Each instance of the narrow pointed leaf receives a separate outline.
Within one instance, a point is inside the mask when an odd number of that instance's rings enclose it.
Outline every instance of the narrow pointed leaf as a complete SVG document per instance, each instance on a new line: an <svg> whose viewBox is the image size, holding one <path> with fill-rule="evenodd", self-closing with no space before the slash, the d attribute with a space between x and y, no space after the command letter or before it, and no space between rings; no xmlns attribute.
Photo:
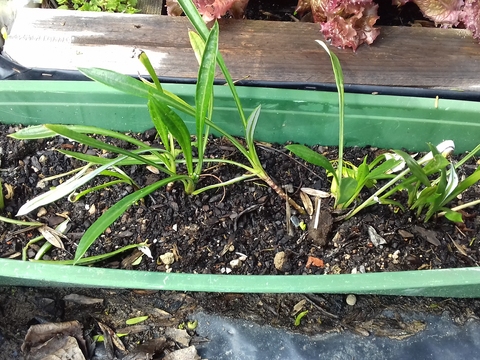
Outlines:
<svg viewBox="0 0 480 360"><path fill-rule="evenodd" d="M203 39L206 40L208 36L209 32L208 28L198 10L194 4L191 0L179 0L178 2L185 14L188 18L194 27L196 31L200 34Z"/></svg>
<svg viewBox="0 0 480 360"><path fill-rule="evenodd" d="M443 202L454 192L457 187L459 183L459 179L453 165L451 165L450 168L447 179L447 182L444 195L442 199L442 201L441 206L446 204Z"/></svg>
<svg viewBox="0 0 480 360"><path fill-rule="evenodd" d="M119 132L98 127L82 125L63 125L69 129L84 134L93 134L106 136L125 141L141 148L150 148L145 143L132 137ZM23 140L29 140L53 137L58 135L57 133L47 128L43 125L35 125L20 130L13 134L8 135L13 138Z"/></svg>
<svg viewBox="0 0 480 360"><path fill-rule="evenodd" d="M369 173L369 168L367 163L366 162L366 158L365 156L364 160L357 169L356 172L354 179L355 178L357 182L357 189L359 188L363 188L364 185L368 179Z"/></svg>
<svg viewBox="0 0 480 360"><path fill-rule="evenodd" d="M140 61L147 71L154 82L155 85L158 90L161 91L163 90L158 78L152 65L148 57L145 52L141 51L138 57Z"/></svg>
<svg viewBox="0 0 480 360"><path fill-rule="evenodd" d="M163 172L172 175L170 171L167 169L154 162L142 157L136 153L131 151L126 150L103 142L90 137L72 130L67 127L62 125L57 125L49 124L44 126L58 134L81 143L89 146L109 151L127 156L138 160L144 163L152 166L157 168Z"/></svg>
<svg viewBox="0 0 480 360"><path fill-rule="evenodd" d="M138 316L140 317L131 318L126 320L126 324L129 325L134 325L142 322L148 319L150 317L148 316Z"/></svg>
<svg viewBox="0 0 480 360"><path fill-rule="evenodd" d="M358 183L355 179L350 177L345 177L347 178L343 178L339 189L339 197L336 202L338 204L343 204L348 202L352 197L354 195L357 188Z"/></svg>
<svg viewBox="0 0 480 360"><path fill-rule="evenodd" d="M71 193L81 186L85 184L101 173L103 171L124 159L124 157L120 157L86 174L85 173L88 168L86 167L70 179L61 184L54 189L40 195L24 204L19 210L16 216L21 216L25 215L39 207L49 204Z"/></svg>
<svg viewBox="0 0 480 360"><path fill-rule="evenodd" d="M200 65L201 61L205 47L205 42L197 33L193 31L189 31L189 37L191 46L193 50L198 63Z"/></svg>
<svg viewBox="0 0 480 360"><path fill-rule="evenodd" d="M202 18L196 7L191 0L178 0L178 3L181 5L182 9L201 38L206 42L210 32L208 28ZM241 102L235 87L233 80L220 52L217 52L217 62L223 74L231 92L233 97L244 128L246 128L246 119Z"/></svg>
<svg viewBox="0 0 480 360"><path fill-rule="evenodd" d="M213 99L213 85L215 74L216 61L218 50L218 38L219 32L218 27L218 23L215 23L211 30L206 42L204 51L198 74L198 78L196 88L195 105L196 103L196 130L198 155L199 161L197 164L197 173L201 172L203 158L204 146L205 118L206 118Z"/></svg>
<svg viewBox="0 0 480 360"><path fill-rule="evenodd" d="M190 115L195 116L195 109L183 101L179 101L177 97L172 97L166 92L159 91L151 86L126 75L121 74L110 70L98 68L79 68L79 71L91 79L118 90L131 95L148 99L151 94L158 100L183 112Z"/></svg>
<svg viewBox="0 0 480 360"><path fill-rule="evenodd" d="M458 185L450 195L444 200L444 204L447 204L456 197L464 191L479 181L480 181L480 167L476 169L474 173L469 176L459 184Z"/></svg>
<svg viewBox="0 0 480 360"><path fill-rule="evenodd" d="M339 60L337 56L332 52L330 50L326 43L320 40L315 41L326 51L330 58L331 62L338 94L339 110L339 140L337 175L337 184L341 185L342 178L343 160L344 134L344 81L342 68Z"/></svg>
<svg viewBox="0 0 480 360"><path fill-rule="evenodd" d="M259 117L261 109L261 104L254 109L254 110L249 117L247 121L246 136L246 140L248 148L250 149L255 146L254 145L254 134Z"/></svg>
<svg viewBox="0 0 480 360"><path fill-rule="evenodd" d="M59 265L90 265L102 261L106 260L123 252L133 249L135 249L143 244L145 245L147 243L141 243L139 244L130 244L114 251L104 254L81 258L79 261L71 260L30 260L30 261L42 263L53 263Z"/></svg>
<svg viewBox="0 0 480 360"><path fill-rule="evenodd" d="M159 136L162 143L167 150L167 151L171 151L169 144L169 140L168 135L169 133L167 127L162 119L162 115L158 105L159 101L152 98L149 99L147 104L151 119Z"/></svg>
<svg viewBox="0 0 480 360"><path fill-rule="evenodd" d="M173 182L188 178L185 176L177 175L159 181L145 187L127 196L111 207L98 218L87 230L82 237L77 248L74 259L74 264L78 262L97 238L117 219L132 205L141 199L159 188L164 186L170 182Z"/></svg>
<svg viewBox="0 0 480 360"><path fill-rule="evenodd" d="M85 154L78 152L71 151L67 150L61 150L60 148L59 152L65 155L88 163L97 164L103 165L109 163L112 159L105 158L103 157ZM148 159L146 160L165 164L166 160L165 155L167 154L157 154L155 155L142 155L142 158ZM132 165L145 164L145 161L141 161L136 159L126 158L115 165L119 166ZM156 149L154 150L163 152L163 149Z"/></svg>
<svg viewBox="0 0 480 360"><path fill-rule="evenodd" d="M388 199L381 199L379 200L380 204L386 204L395 206L399 208L403 211L405 211L405 209L403 205L399 202L394 200Z"/></svg>
<svg viewBox="0 0 480 360"><path fill-rule="evenodd" d="M421 191L418 195L418 196L414 203L411 207L413 209L420 207L420 206L429 205L435 201L440 195L437 191L437 186L429 186Z"/></svg>
<svg viewBox="0 0 480 360"><path fill-rule="evenodd" d="M168 130L177 141L181 148L186 162L187 170L190 176L193 172L193 157L191 143L190 132L182 119L171 109L152 97L149 101L155 109L158 118L155 120L164 124L166 130Z"/></svg>
<svg viewBox="0 0 480 360"><path fill-rule="evenodd" d="M423 185L428 186L430 185L430 183L427 176L421 166L408 154L404 152L399 150L395 150L395 152L401 156L405 161L408 167L412 173Z"/></svg>
<svg viewBox="0 0 480 360"><path fill-rule="evenodd" d="M391 176L386 174L389 170L393 169L403 162L402 160L389 159L384 162L378 166L372 169L371 170L368 176L369 179L379 179Z"/></svg>
<svg viewBox="0 0 480 360"><path fill-rule="evenodd" d="M323 168L329 173L333 174L338 184L338 179L334 168L328 159L324 156L318 153L303 145L297 144L293 144L291 145L287 145L286 148L297 156L308 162L312 164Z"/></svg>
<svg viewBox="0 0 480 360"><path fill-rule="evenodd" d="M440 154L436 154L423 168L424 173L428 176L429 176L445 169L450 163L444 156Z"/></svg>

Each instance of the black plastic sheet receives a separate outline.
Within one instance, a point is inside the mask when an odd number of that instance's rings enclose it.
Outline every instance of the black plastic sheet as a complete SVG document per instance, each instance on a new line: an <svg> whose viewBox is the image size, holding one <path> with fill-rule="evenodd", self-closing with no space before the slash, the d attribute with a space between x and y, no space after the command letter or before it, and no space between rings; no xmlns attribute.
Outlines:
<svg viewBox="0 0 480 360"><path fill-rule="evenodd" d="M213 360L260 360L287 359L304 360L321 359L338 360L342 359L397 360L403 359L416 360L441 360L476 359L480 348L480 322L476 320L470 320L462 326L455 325L447 313L442 316L424 315L419 315L427 325L425 330L403 340L397 340L384 337L369 336L365 337L348 332L324 334L315 336L305 336L266 326L262 326L242 320L229 319L202 313L198 313L195 318L199 323L197 330L198 335L209 338L209 342L197 346L198 351L202 358Z"/></svg>

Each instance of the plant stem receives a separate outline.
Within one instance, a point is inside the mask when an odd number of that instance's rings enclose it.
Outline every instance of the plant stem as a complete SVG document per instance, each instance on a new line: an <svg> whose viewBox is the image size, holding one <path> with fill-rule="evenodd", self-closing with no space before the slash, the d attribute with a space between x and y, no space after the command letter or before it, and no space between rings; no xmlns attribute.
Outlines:
<svg viewBox="0 0 480 360"><path fill-rule="evenodd" d="M305 214L305 210L299 205L290 197L287 196L287 195L282 188L277 185L265 171L261 171L263 172L256 175L272 188L280 197L286 201L288 201L290 205L294 207L300 214Z"/></svg>
<svg viewBox="0 0 480 360"><path fill-rule="evenodd" d="M44 225L43 223L39 222L30 222L19 220L11 219L6 217L0 216L0 221L17 225L26 226L34 226L38 227Z"/></svg>
<svg viewBox="0 0 480 360"><path fill-rule="evenodd" d="M462 210L466 208L474 206L478 204L480 204L480 199L477 199L477 200L467 203L451 208L452 211L457 211ZM438 213L438 216L443 216L447 213L445 211L443 212Z"/></svg>
<svg viewBox="0 0 480 360"><path fill-rule="evenodd" d="M411 171L408 167L392 179L383 186L351 212L344 219L349 219L357 213L364 208L368 206L373 202L377 202L376 200L379 196L381 194L398 181L403 178ZM424 164L426 162L430 160L429 155L432 153L430 152L416 162L420 165ZM386 193L383 197L389 196L394 191L389 191L391 192ZM407 180L405 181L411 181L412 183L416 179Z"/></svg>

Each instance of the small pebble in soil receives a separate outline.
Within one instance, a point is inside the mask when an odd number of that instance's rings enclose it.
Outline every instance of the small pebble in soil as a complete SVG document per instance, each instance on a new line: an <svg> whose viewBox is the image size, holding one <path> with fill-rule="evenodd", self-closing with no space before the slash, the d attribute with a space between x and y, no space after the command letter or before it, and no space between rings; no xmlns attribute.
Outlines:
<svg viewBox="0 0 480 360"><path fill-rule="evenodd" d="M274 258L274 265L276 269L283 272L286 271L287 265L287 257L285 253L285 252L282 251L277 253L276 254Z"/></svg>
<svg viewBox="0 0 480 360"><path fill-rule="evenodd" d="M47 214L47 210L43 207L41 207L37 213L37 217L41 217Z"/></svg>
<svg viewBox="0 0 480 360"><path fill-rule="evenodd" d="M346 298L346 303L351 306L354 306L355 305L357 300L355 295L351 294L349 294Z"/></svg>
<svg viewBox="0 0 480 360"><path fill-rule="evenodd" d="M230 263L229 263L232 269L238 268L242 266L242 261L239 259L233 259L235 260L231 260Z"/></svg>
<svg viewBox="0 0 480 360"><path fill-rule="evenodd" d="M174 254L171 252L167 252L167 253L160 255L160 259L163 264L166 265L170 265L174 263L175 259Z"/></svg>

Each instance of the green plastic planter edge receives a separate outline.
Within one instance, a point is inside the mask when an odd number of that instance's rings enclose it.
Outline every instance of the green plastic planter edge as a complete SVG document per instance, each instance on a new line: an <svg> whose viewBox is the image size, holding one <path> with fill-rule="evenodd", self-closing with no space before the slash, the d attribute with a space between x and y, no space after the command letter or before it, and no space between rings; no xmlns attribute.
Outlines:
<svg viewBox="0 0 480 360"><path fill-rule="evenodd" d="M125 288L190 291L281 293L342 293L455 297L480 297L480 268L473 268L335 275L287 275L265 276L185 274L136 271L60 265L0 259L0 285ZM346 110L345 138L347 146L370 146L388 148L405 148L411 151L427 150L427 142L437 143L446 139L454 139L459 153L473 149L480 139L480 103L430 98L417 98L359 94L346 94ZM44 123L77 123L102 126L121 131L142 131L151 127L145 100L126 95L92 82L84 82L2 81L0 85L0 122L5 123L30 125ZM338 143L337 97L335 93L310 91L244 87L238 89L244 106L248 111L261 104L262 110L256 134L257 140L282 143L289 141L311 144L334 145ZM215 90L215 115L213 120L233 134L241 134L237 115L227 87L217 86ZM194 89L193 85L165 85L167 89L193 103ZM194 119L187 119L192 127Z"/></svg>

